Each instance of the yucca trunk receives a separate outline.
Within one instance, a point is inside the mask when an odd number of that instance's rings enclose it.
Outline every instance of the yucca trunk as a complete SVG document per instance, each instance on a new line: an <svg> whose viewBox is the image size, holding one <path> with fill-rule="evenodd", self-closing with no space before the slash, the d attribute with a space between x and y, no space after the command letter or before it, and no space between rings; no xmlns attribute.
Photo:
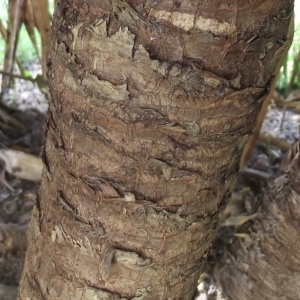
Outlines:
<svg viewBox="0 0 300 300"><path fill-rule="evenodd" d="M252 132L255 121L270 86L278 60L287 47L287 33L293 4L290 0L246 1L195 1L75 0L59 2L55 13L53 29L54 43L49 71L50 89L50 104L44 149L45 166L40 190L28 233L29 246L18 299L162 299L192 299L200 272L213 237L219 211L227 200L237 175L241 153Z"/></svg>

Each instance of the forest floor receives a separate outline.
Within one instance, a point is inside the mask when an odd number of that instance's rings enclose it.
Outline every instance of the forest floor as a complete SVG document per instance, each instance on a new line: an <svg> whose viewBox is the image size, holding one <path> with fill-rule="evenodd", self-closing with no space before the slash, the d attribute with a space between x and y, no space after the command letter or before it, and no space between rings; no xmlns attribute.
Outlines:
<svg viewBox="0 0 300 300"><path fill-rule="evenodd" d="M4 131L0 127L0 176L5 182L0 184L0 300L12 300L16 299L18 285L20 278L26 247L26 228L34 202L30 194L36 193L39 184L37 180L33 181L20 178L18 171L23 168L23 164L27 159L27 154L38 156L41 150L44 123L46 118L47 102L39 89L30 82L18 79L14 88L8 92L2 100L9 108L9 115L23 124L24 128ZM260 192L262 187L266 186L268 178L274 176L278 170L283 153L281 150L258 140L257 144L247 164L247 168L240 173L237 185L237 190L243 187L249 187L256 193ZM261 131L264 134L268 134L291 143L299 139L299 128L300 116L289 110L284 112L283 108L279 108L272 102L270 106ZM8 172L7 163L1 163L1 151L12 151L12 153L26 153L20 158L17 154L11 169L16 170L13 175ZM208 298L216 298L217 291L211 290ZM204 295L197 299L207 299ZM9 187L5 185L6 181Z"/></svg>

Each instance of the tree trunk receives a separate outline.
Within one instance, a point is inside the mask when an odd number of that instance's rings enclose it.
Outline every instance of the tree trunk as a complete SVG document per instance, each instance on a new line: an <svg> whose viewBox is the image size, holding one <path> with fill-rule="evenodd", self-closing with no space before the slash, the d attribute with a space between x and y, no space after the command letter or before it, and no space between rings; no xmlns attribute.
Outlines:
<svg viewBox="0 0 300 300"><path fill-rule="evenodd" d="M45 164L41 186L28 232L29 246L18 299L181 299L192 299L208 249L213 237L219 211L227 201L238 171L241 153L252 132L254 123L272 80L276 65L287 44L287 33L293 4L288 0L248 1L203 1L89 0L83 1L59 1L55 14L53 30L54 44L49 72L50 88L50 103L43 156Z"/></svg>
<svg viewBox="0 0 300 300"><path fill-rule="evenodd" d="M237 299L241 300L254 299L266 300L289 299L293 300L300 299L300 245L299 238L300 230L299 226L300 214L300 175L299 170L300 162L299 141L291 150L286 158L285 172L281 172L280 176L271 182L262 199L253 199L252 203L258 204L258 208L251 223L239 229L239 233L218 263L214 271L214 275L217 281L223 288L223 293L230 299Z"/></svg>

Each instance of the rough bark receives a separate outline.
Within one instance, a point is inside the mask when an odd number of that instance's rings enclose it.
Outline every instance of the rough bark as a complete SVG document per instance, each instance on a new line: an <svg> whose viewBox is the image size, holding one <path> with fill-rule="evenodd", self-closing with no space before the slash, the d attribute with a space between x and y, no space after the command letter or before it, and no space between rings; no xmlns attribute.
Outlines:
<svg viewBox="0 0 300 300"><path fill-rule="evenodd" d="M288 26L292 8L292 1L239 1L234 4L230 1L163 1L76 0L59 2L55 15L53 28L54 42L49 74L50 86L50 104L44 150L45 167L37 206L34 210L28 234L29 246L18 299L163 299L191 299L214 231L218 213L227 200L238 171L240 155L253 129L254 123L272 80L276 64L286 47Z"/></svg>
<svg viewBox="0 0 300 300"><path fill-rule="evenodd" d="M229 247L225 254L216 266L214 274L217 281L222 286L223 292L229 299L236 299L245 300L249 299L272 300L283 299L290 300L299 299L300 291L300 248L299 239L300 229L299 225L300 215L300 177L299 168L300 164L299 145L299 141L292 149L287 157L285 169L274 181L270 183L268 188L265 192L263 198L252 202L257 204L258 208L253 219L250 224L241 228L237 237Z"/></svg>

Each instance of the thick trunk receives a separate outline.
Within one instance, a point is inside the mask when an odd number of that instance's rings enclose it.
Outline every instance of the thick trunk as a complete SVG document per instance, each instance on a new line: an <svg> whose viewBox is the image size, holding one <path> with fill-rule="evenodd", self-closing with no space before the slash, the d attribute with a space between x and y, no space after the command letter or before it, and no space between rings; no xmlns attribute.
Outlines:
<svg viewBox="0 0 300 300"><path fill-rule="evenodd" d="M44 153L45 166L38 202L30 223L28 252L19 293L19 299L104 299L191 299L214 231L219 210L227 200L238 171L240 154L252 131L254 123L271 82L277 61L286 48L286 37L292 6L289 0L273 1L244 1L238 5L223 1L147 1L90 0L86 1L60 1L54 20L54 47L49 75L51 96Z"/></svg>
<svg viewBox="0 0 300 300"><path fill-rule="evenodd" d="M230 299L236 299L243 300L252 299L269 300L286 299L295 300L300 298L300 244L299 239L300 229L299 225L300 215L300 181L299 164L300 160L299 151L299 141L292 149L288 156L287 163L287 170L272 182L264 193L264 197L255 201L259 208L255 217L249 225L242 227L233 244L229 246L225 254L215 268L215 276L218 282L223 288L223 293Z"/></svg>

